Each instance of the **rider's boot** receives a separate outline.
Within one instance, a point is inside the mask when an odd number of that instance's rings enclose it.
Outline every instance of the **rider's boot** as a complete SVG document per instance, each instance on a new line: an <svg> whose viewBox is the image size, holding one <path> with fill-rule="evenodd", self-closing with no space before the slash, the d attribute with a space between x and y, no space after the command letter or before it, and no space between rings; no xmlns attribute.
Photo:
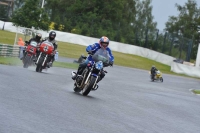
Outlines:
<svg viewBox="0 0 200 133"><path fill-rule="evenodd" d="M52 62L51 61L47 63L47 68L50 68L52 66Z"/></svg>
<svg viewBox="0 0 200 133"><path fill-rule="evenodd" d="M73 76L72 77L73 80L75 80L77 76L81 74L82 73L82 69L79 65L79 67L75 75Z"/></svg>
<svg viewBox="0 0 200 133"><path fill-rule="evenodd" d="M155 79L155 75L153 73L151 78L153 82Z"/></svg>
<svg viewBox="0 0 200 133"><path fill-rule="evenodd" d="M47 63L47 67L49 68L52 67L54 60L55 59L51 57L51 59L49 63Z"/></svg>
<svg viewBox="0 0 200 133"><path fill-rule="evenodd" d="M33 58L33 62L36 62L37 61L37 57L35 55Z"/></svg>
<svg viewBox="0 0 200 133"><path fill-rule="evenodd" d="M73 77L72 75L72 79L75 80L78 75L77 72Z"/></svg>

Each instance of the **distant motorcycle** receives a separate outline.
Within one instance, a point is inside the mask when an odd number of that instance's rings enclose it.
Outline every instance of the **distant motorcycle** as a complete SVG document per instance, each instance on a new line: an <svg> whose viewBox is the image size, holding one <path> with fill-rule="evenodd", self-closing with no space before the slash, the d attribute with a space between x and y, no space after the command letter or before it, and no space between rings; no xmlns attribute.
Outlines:
<svg viewBox="0 0 200 133"><path fill-rule="evenodd" d="M92 90L97 90L98 88L97 81L100 77L101 72L104 71L106 73L108 72L104 70L103 69L103 68L109 66L109 58L108 54L102 55L104 54L95 53L97 54L92 55L92 59L94 59L88 63L86 68L84 69L82 74L77 76L77 78L73 81L75 81L74 86L74 91L77 92L81 92L82 90L82 95L87 96L90 92ZM71 72L72 76L73 76L77 73L73 71ZM86 57L82 56L82 58L86 59Z"/></svg>
<svg viewBox="0 0 200 133"><path fill-rule="evenodd" d="M36 72L42 72L42 69L45 69L47 67L47 63L49 63L50 57L51 56L54 54L55 54L54 47L52 43L48 41L44 41L44 43L43 41L39 47L39 51L40 51L38 58L36 62Z"/></svg>
<svg viewBox="0 0 200 133"><path fill-rule="evenodd" d="M150 77L151 81L159 81L163 82L163 80L162 73L158 70L157 70L154 77L153 78L150 71L149 74L150 72Z"/></svg>
<svg viewBox="0 0 200 133"><path fill-rule="evenodd" d="M23 62L23 66L24 68L28 68L29 66L34 65L34 63L37 59L36 60L37 56L36 58L36 52L38 44L36 41L31 41L29 45L27 41L26 42L27 46L25 47L24 56L22 60Z"/></svg>

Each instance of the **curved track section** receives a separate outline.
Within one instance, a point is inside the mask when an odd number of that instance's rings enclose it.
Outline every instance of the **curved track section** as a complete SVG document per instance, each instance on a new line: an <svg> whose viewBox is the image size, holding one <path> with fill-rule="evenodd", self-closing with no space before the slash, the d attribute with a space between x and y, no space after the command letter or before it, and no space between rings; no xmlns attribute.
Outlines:
<svg viewBox="0 0 200 133"><path fill-rule="evenodd" d="M163 74L164 81L163 83L150 81L148 72L143 70L127 68L116 66L112 68L106 68L108 73L102 82L99 83L99 89L94 92L92 91L87 97L73 92L73 84L70 73L73 70L69 69L59 68L53 67L41 73L34 72L36 68L32 67L25 69L21 66L19 67L0 65L0 133L81 133L134 133L192 133L200 133L200 124L200 97L191 93L188 89L199 89L200 81L195 79L174 76Z"/></svg>

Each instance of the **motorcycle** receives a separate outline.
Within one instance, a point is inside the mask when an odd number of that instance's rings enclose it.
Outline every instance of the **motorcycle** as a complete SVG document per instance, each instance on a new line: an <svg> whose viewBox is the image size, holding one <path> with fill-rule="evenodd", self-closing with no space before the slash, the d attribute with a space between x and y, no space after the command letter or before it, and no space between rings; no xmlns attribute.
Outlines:
<svg viewBox="0 0 200 133"><path fill-rule="evenodd" d="M48 41L44 41L44 43L43 41L39 47L39 51L40 51L38 58L36 62L36 72L41 72L43 71L41 70L46 68L48 64L46 63L49 63L49 58L50 60L51 55L53 55L55 51L54 52L54 47L52 43Z"/></svg>
<svg viewBox="0 0 200 133"><path fill-rule="evenodd" d="M153 78L150 71L149 74L150 72L150 77L151 81L159 81L163 82L163 80L162 73L158 70L156 71L155 72L155 76Z"/></svg>
<svg viewBox="0 0 200 133"><path fill-rule="evenodd" d="M27 41L26 42L25 40L26 44L28 44L26 48L25 46L24 57L22 59L23 63L23 67L26 68L27 68L32 65L34 65L34 61L35 62L37 57L36 56L36 52L38 44L36 41L31 41L29 45Z"/></svg>
<svg viewBox="0 0 200 133"><path fill-rule="evenodd" d="M86 68L83 71L81 75L78 75L74 81L74 91L77 92L81 92L82 90L82 95L87 96L90 92L92 90L94 91L98 89L97 81L99 80L101 72L104 71L106 73L108 72L104 70L103 69L103 68L109 66L109 55L104 53L108 51L104 50L100 50L100 52L97 51L93 56L92 54L92 61L89 61ZM77 73L73 71L72 71L71 75L73 76ZM87 57L82 56L82 58L86 59ZM103 52L104 54L102 54Z"/></svg>

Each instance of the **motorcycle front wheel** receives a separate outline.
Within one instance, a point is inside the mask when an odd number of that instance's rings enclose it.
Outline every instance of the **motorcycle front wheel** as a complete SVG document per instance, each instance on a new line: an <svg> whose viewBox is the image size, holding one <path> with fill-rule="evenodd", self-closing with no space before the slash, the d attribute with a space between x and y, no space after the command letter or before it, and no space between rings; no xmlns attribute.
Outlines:
<svg viewBox="0 0 200 133"><path fill-rule="evenodd" d="M43 58L40 58L36 67L36 72L42 72L42 68Z"/></svg>
<svg viewBox="0 0 200 133"><path fill-rule="evenodd" d="M28 68L30 60L31 60L31 56L26 55L23 59L24 66L23 64L23 66L24 68Z"/></svg>
<svg viewBox="0 0 200 133"><path fill-rule="evenodd" d="M96 77L91 76L88 81L86 85L84 87L82 91L82 95L87 96L91 90L96 80Z"/></svg>

